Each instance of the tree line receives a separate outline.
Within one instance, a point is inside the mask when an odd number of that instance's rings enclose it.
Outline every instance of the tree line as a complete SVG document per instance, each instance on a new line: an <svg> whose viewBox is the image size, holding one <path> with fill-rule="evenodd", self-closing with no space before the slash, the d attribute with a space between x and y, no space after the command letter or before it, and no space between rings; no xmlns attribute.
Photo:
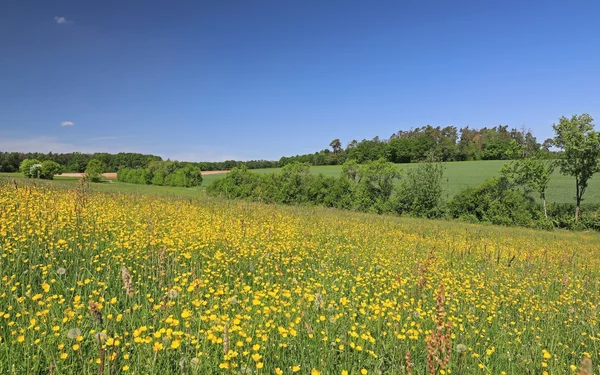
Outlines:
<svg viewBox="0 0 600 375"><path fill-rule="evenodd" d="M499 126L491 128L472 129L468 126L459 129L453 126L441 127L433 127L428 125L404 131L399 131L393 134L387 139L374 138L370 140L364 139L360 141L353 140L344 147L339 139L333 140L329 145L332 149L325 149L311 154L282 157L277 161L271 160L254 160L244 161L228 160L220 162L196 162L202 171L228 170L243 165L250 169L282 167L292 162L304 162L313 165L341 165L347 160L355 160L360 163L382 159L395 163L406 163L422 161L431 154L441 161L488 160L506 160L523 158L541 152L548 158L554 157L554 153L549 150L553 146L551 138L540 144L529 130L510 128L506 126ZM137 153L97 153L89 154L77 152L67 153L42 153L0 152L0 172L17 172L24 159L34 159L41 162L50 160L59 164L64 172L84 172L89 161L93 159L100 160L106 167L106 172L117 172L124 168L136 169L147 168L152 161L164 161L160 156Z"/></svg>
<svg viewBox="0 0 600 375"><path fill-rule="evenodd" d="M340 178L309 174L310 163L294 161L284 166L280 173L262 174L252 173L246 167L235 168L224 178L213 182L206 190L212 195L270 203L318 205L364 212L387 213L433 218L446 218L472 222L488 222L494 224L549 228L586 228L600 230L600 205L588 205L583 215L580 214L581 206L589 181L595 173L600 172L600 133L594 131L592 117L586 114L569 118L561 117L558 124L552 125L556 136L550 141L562 150L556 160L548 160L544 150L534 149L502 167L499 177L486 180L482 185L466 188L448 201L443 199L443 166L435 149L415 168L402 175L395 164L383 158L363 162L353 159L344 162ZM563 174L574 178L575 192L575 203L570 205L546 204L546 190L555 167ZM541 204L536 202L535 196L541 200ZM523 147L515 150L525 152Z"/></svg>
<svg viewBox="0 0 600 375"><path fill-rule="evenodd" d="M0 166L1 171L13 172L19 170L27 177L49 178L64 171L87 172L92 181L100 181L102 172L118 171L118 179L123 182L187 187L200 186L202 181L201 170L234 169L222 182L215 183L209 190L216 194L223 194L235 198L249 198L280 203L297 203L332 204L344 208L381 212L395 211L418 212L421 204L415 202L424 189L438 189L426 179L438 176L440 168L424 167L416 174L409 172L400 185L406 187L392 205L390 198L394 192L391 182L398 177L392 163L422 161L428 159L437 161L493 159L517 160L503 168L501 179L487 182L482 186L465 190L449 203L445 212L457 217L469 217L483 220L499 205L495 203L484 209L481 202L490 202L486 194L494 192L517 199L513 208L491 217L511 217L507 223L517 223L513 213L530 206L512 191L514 186L520 186L526 196L535 191L543 202L544 219L549 218L544 192L554 168L559 168L561 173L575 178L575 222L578 222L581 203L591 177L599 171L600 135L595 131L592 116L584 115L560 118L558 124L552 125L556 136L539 144L530 131L511 129L505 126L472 130L467 127L460 129L460 139L456 127L436 128L428 126L396 133L386 141L374 140L353 141L344 150L338 138L331 142L332 151L326 150L315 154L284 158L278 162L261 160L244 162L231 161L194 163L164 160L157 156L132 153L106 154L3 153ZM343 164L344 174L340 180L309 175L307 167L320 164ZM273 167L284 165L281 175L271 174L263 178L248 173L248 169ZM478 196L470 205L475 205L473 210L462 211L473 196ZM299 188L293 181L311 185ZM558 152L549 151L552 146L558 147ZM351 196L350 203L343 193Z"/></svg>
<svg viewBox="0 0 600 375"><path fill-rule="evenodd" d="M122 182L140 184L149 184L163 186L190 187L196 187L202 185L202 180L201 169L198 163L171 161L163 161L155 160L150 162L147 168L124 168L120 170L117 175L117 180Z"/></svg>
<svg viewBox="0 0 600 375"><path fill-rule="evenodd" d="M122 168L139 168L146 167L151 160L163 160L159 156L136 153L120 153L116 154L102 153L89 154L76 152L68 153L41 153L35 152L31 153L11 152L4 152L0 154L0 172L15 172L19 171L19 167L25 159L31 159L43 162L48 160L59 164L62 168L63 172L83 173L91 160L95 159L101 161L107 169L103 172L115 172Z"/></svg>
<svg viewBox="0 0 600 375"><path fill-rule="evenodd" d="M304 162L313 165L341 165L347 160L355 160L360 163L382 159L395 163L408 163L422 161L432 155L439 161L498 160L507 160L523 158L542 152L548 157L552 157L552 142L551 138L540 144L529 130L511 128L504 126L499 126L491 128L472 129L467 126L460 129L454 126L440 127L433 127L428 125L404 131L399 131L387 139L374 138L370 140L365 139L361 141L351 140L344 149L339 139L334 139L329 145L331 149L325 149L315 153L281 158L278 164L282 166L294 162Z"/></svg>
<svg viewBox="0 0 600 375"><path fill-rule="evenodd" d="M197 187L201 185L202 181L202 173L199 165L195 163L172 161L152 160L146 168L121 168L117 175L118 181L129 183L142 184L150 184L163 186L186 187ZM61 165L53 161L49 160L42 161L35 159L24 159L18 170L27 178L46 179L52 180L55 175L62 173L63 169ZM103 182L103 175L108 169L105 163L99 159L93 159L88 162L84 171L90 182Z"/></svg>
<svg viewBox="0 0 600 375"><path fill-rule="evenodd" d="M103 153L97 153L89 154L76 152L70 153L42 153L0 152L0 172L19 172L19 168L22 162L26 159L38 160L41 163L45 161L52 161L60 165L63 172L69 172L84 173L89 162L94 159L101 161L106 168L103 172L117 172L125 168L133 169L146 168L154 161L164 161L162 157L154 155L137 153L119 153L115 154ZM202 162L192 163L204 171L225 170L229 170L234 167L242 164L246 165L249 169L270 168L277 167L277 161L259 160L242 161L230 160L220 162Z"/></svg>

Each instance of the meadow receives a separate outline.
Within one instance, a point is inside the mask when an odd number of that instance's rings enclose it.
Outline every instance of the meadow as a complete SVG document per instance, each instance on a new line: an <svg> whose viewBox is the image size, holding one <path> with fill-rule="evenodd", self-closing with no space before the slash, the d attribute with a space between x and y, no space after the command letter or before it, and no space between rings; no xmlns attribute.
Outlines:
<svg viewBox="0 0 600 375"><path fill-rule="evenodd" d="M362 214L315 207L293 207L220 200L204 196L179 198L142 194L93 192L84 183L68 188L57 182L50 184L15 182L0 179L0 280L0 373L91 374L458 374L576 374L581 368L599 370L600 234L583 232L544 231Z"/></svg>
<svg viewBox="0 0 600 375"><path fill-rule="evenodd" d="M467 187L480 185L487 178L499 176L499 171L506 161L467 161L463 162L444 162L444 198L449 199ZM203 176L202 188L190 188L132 184L113 180L109 183L93 184L92 189L97 191L160 195L175 197L179 196L196 197L203 195L205 187L209 185L215 180L223 178L226 174L208 174ZM548 202L557 203L574 203L575 188L573 178L562 175L556 169L548 186L547 196ZM597 176L590 181L590 186L585 196L584 204L600 204L600 189L597 181L600 177ZM311 173L339 177L341 173L341 166L312 166L310 169ZM53 183L66 186L75 186L79 178L55 176ZM0 173L0 179L23 179L22 173ZM403 173L418 166L415 162L408 164L397 164L397 168ZM281 168L267 168L265 169L253 169L252 172L263 174L270 173L278 173Z"/></svg>
<svg viewBox="0 0 600 375"><path fill-rule="evenodd" d="M100 183L89 183L88 186L91 191L111 193L124 193L128 194L155 195L167 197L185 197L192 198L205 195L203 188L191 187L193 188L150 185L134 184L121 182L116 180L105 180ZM28 182L35 185L46 186L53 186L69 188L75 188L81 179L77 177L71 177L55 176L53 180L28 180L20 173L0 173L0 182L9 183L16 181L20 183Z"/></svg>

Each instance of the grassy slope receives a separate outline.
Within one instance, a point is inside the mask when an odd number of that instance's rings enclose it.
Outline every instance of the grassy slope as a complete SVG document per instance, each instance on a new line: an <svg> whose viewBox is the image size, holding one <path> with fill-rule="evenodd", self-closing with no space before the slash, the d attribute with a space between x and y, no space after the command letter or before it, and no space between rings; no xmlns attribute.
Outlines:
<svg viewBox="0 0 600 375"><path fill-rule="evenodd" d="M501 167L506 161L471 161L469 162L453 162L443 163L446 167L445 174L445 194L450 198L466 187L480 184L487 178L497 176ZM93 189L98 191L164 195L186 196L193 197L203 194L203 189L189 188L183 188L129 184L115 181L111 183L93 184ZM574 180L555 171L547 192L547 198L549 202L560 203L574 203ZM600 177L596 176L592 180L586 193L584 203L591 203L600 204ZM341 172L341 166L318 166L310 168L312 173L319 173L329 176L339 176ZM203 186L207 186L215 180L223 178L224 174L203 175ZM56 177L55 184L76 185L77 178L66 178ZM399 164L398 168L404 173L410 169L415 168L418 164ZM279 168L272 169L258 169L252 171L258 173L266 173L279 172ZM11 174L0 173L0 177L10 177L21 178L20 174L15 173Z"/></svg>

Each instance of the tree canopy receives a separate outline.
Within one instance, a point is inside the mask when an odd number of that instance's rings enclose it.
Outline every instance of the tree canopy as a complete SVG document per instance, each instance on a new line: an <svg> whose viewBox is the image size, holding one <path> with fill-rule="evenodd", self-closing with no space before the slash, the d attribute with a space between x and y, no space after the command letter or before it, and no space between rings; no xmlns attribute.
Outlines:
<svg viewBox="0 0 600 375"><path fill-rule="evenodd" d="M562 174L574 177L576 189L576 209L575 218L578 219L581 202L589 181L595 173L600 172L600 166L597 159L600 158L600 134L594 130L593 118L587 114L573 115L570 119L564 116L559 119L559 123L553 125L555 135L553 143L557 147L562 150L561 157L556 161Z"/></svg>

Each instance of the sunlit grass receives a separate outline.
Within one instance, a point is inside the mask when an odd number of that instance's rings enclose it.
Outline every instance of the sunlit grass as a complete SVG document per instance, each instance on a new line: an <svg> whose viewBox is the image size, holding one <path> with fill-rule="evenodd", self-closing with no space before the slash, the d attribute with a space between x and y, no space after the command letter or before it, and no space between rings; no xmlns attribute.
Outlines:
<svg viewBox="0 0 600 375"><path fill-rule="evenodd" d="M343 374L426 374L431 362L436 373L473 374L574 374L585 356L598 365L598 305L600 301L600 237L597 233L551 232L369 215L317 208L274 206L217 200L206 197L179 199L139 194L110 194L91 192L84 186L56 189L56 184L0 183L0 373L87 374L133 373L138 374ZM449 334L446 352L443 334ZM407 352L413 365L406 367Z"/></svg>

